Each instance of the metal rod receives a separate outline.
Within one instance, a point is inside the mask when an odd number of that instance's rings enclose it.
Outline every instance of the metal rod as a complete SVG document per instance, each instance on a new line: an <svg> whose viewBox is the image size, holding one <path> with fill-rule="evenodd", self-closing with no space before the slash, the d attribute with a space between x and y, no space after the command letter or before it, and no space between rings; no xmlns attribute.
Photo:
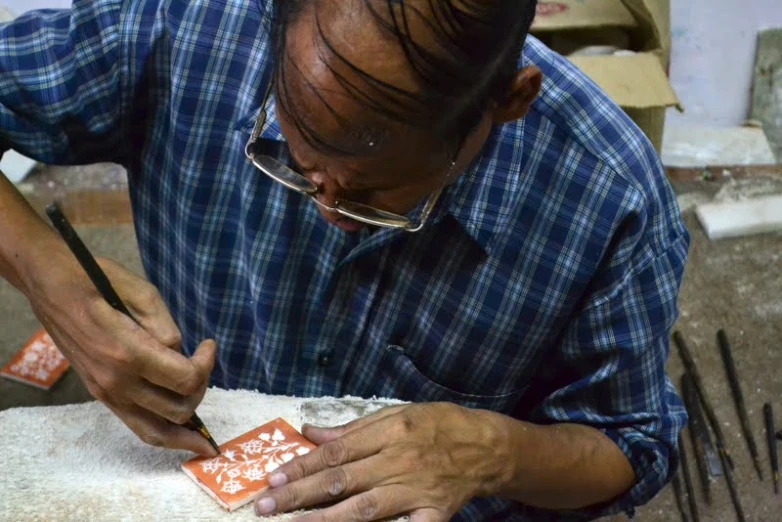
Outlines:
<svg viewBox="0 0 782 522"><path fill-rule="evenodd" d="M704 455L708 469L709 478L723 475L721 462L712 440L704 414L702 406L690 374L686 372L682 377L683 391L683 398L690 414L690 422L691 432L696 436L699 441L698 448L703 450Z"/></svg>
<svg viewBox="0 0 782 522"><path fill-rule="evenodd" d="M681 333L677 331L673 335L673 339L677 347L686 370L691 376L699 398L715 436L718 449L720 454L724 456L723 467L727 463L731 470L734 468L733 462L727 449L724 436L721 427L712 407L705 393L705 388L691 353Z"/></svg>
<svg viewBox="0 0 782 522"><path fill-rule="evenodd" d="M773 480L774 491L777 496L779 493L779 466L777 448L777 442L775 439L775 431L773 414L773 410L770 403L766 403L763 408L766 429L768 446L770 463Z"/></svg>
<svg viewBox="0 0 782 522"><path fill-rule="evenodd" d="M683 438L680 433L678 442L679 446L680 465L686 491L691 514L694 522L700 522L699 512L695 496L690 473L689 468L688 460Z"/></svg>
<svg viewBox="0 0 782 522"><path fill-rule="evenodd" d="M681 481L679 477L679 473L674 475L672 482L673 488L674 490L675 500L683 522L689 522L689 517L687 513L687 507L685 504Z"/></svg>
<svg viewBox="0 0 782 522"><path fill-rule="evenodd" d="M733 464L725 444L725 440L720 426L713 409L710 404L705 394L705 390L699 373L691 354L681 333L677 331L672 335L681 357L687 371L691 376L702 405L716 438L720 457L726 481L734 508L739 522L745 522L745 516L740 501L732 473L733 468Z"/></svg>
<svg viewBox="0 0 782 522"><path fill-rule="evenodd" d="M736 486L734 481L732 468L728 464L726 455L721 452L720 457L722 461L725 478L727 483L731 499L739 522L745 522L746 519L741 505Z"/></svg>
<svg viewBox="0 0 782 522"><path fill-rule="evenodd" d="M696 466L699 476L702 490L707 504L711 504L710 481L706 452L711 450L714 458L719 462L717 455L711 447L707 451L706 443L710 444L710 440L706 441L703 439L708 437L708 432L705 425L705 420L703 419L702 412L698 406L698 398L692 382L691 376L687 372L681 376L681 386L682 396L690 419L688 428L695 456Z"/></svg>
<svg viewBox="0 0 782 522"><path fill-rule="evenodd" d="M737 372L730 344L725 331L721 329L718 331L717 336L721 354L724 364L743 433L759 479L762 481L763 477L759 454L752 430L751 431L749 416L748 416L742 391L740 386Z"/></svg>

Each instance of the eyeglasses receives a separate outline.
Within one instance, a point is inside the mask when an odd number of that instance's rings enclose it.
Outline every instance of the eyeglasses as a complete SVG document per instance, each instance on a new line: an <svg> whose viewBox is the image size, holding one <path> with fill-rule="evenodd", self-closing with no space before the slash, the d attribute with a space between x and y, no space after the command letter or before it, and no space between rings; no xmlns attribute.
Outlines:
<svg viewBox="0 0 782 522"><path fill-rule="evenodd" d="M257 169L270 178L290 189L308 197L320 207L327 211L337 213L345 217L373 226L391 229L399 229L413 233L417 232L423 229L444 188L445 183L433 193L429 197L422 210L417 223L406 217L363 204L345 200L336 200L333 206L327 205L318 200L319 187L310 180L270 156L255 154L254 148L267 117L265 108L271 88L269 88L264 99L261 113L256 121L254 128L245 148L245 153ZM451 163L451 168L445 182L450 180L455 163Z"/></svg>

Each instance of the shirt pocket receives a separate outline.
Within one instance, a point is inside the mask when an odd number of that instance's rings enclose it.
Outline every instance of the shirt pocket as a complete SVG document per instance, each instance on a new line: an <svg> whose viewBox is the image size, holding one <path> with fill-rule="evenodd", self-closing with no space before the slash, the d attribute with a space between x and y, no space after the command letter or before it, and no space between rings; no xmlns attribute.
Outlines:
<svg viewBox="0 0 782 522"><path fill-rule="evenodd" d="M396 345L388 345L381 361L381 367L383 378L382 389L378 392L380 396L386 396L412 402L448 402L471 408L490 410L510 415L526 390L526 386L514 391L497 395L475 394L451 389L436 382L430 378L406 355L403 347Z"/></svg>

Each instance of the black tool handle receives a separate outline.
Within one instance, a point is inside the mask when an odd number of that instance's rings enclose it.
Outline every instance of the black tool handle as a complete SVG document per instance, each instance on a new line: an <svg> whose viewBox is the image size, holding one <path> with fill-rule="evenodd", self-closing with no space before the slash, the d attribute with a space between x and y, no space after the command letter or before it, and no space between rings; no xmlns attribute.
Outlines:
<svg viewBox="0 0 782 522"><path fill-rule="evenodd" d="M777 448L777 442L775 439L775 430L772 405L770 403L766 403L763 408L769 453L770 462L773 480L775 494L778 494L779 488L779 466Z"/></svg>
<svg viewBox="0 0 782 522"><path fill-rule="evenodd" d="M57 204L53 203L46 208L46 212L53 225L58 231L103 298L114 308L137 322L118 295L105 274L64 215Z"/></svg>
<svg viewBox="0 0 782 522"><path fill-rule="evenodd" d="M762 472L758 450L753 433L750 426L750 421L747 412L742 391L740 386L737 372L730 344L724 330L719 330L717 336L721 354L725 367L729 383L733 396L743 433L747 443L749 451L758 475L759 479L763 480Z"/></svg>

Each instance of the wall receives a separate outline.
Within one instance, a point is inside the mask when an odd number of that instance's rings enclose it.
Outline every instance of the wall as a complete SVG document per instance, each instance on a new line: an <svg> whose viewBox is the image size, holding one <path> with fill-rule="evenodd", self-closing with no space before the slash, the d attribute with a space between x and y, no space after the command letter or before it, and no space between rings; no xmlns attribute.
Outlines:
<svg viewBox="0 0 782 522"><path fill-rule="evenodd" d="M748 116L751 92L757 35L758 31L765 28L782 27L782 0L672 0L671 11L673 48L672 53L671 80L686 110L686 114L671 113L669 122L701 123L724 126L741 124Z"/></svg>

